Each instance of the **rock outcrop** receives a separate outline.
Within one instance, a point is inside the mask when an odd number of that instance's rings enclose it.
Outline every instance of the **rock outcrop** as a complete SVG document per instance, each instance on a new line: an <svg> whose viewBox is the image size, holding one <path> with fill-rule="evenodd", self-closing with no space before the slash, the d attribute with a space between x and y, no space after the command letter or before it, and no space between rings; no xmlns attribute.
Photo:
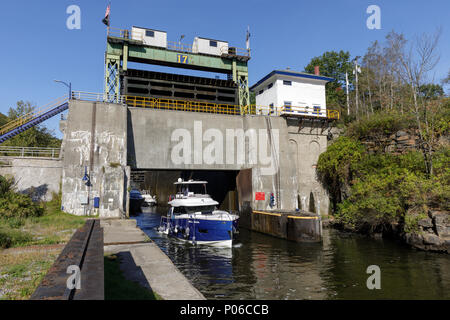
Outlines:
<svg viewBox="0 0 450 320"><path fill-rule="evenodd" d="M444 252L450 253L450 212L446 211L437 211L430 210L427 217L418 221L419 230L417 232L407 233L404 236L406 242L415 247L424 250Z"/></svg>

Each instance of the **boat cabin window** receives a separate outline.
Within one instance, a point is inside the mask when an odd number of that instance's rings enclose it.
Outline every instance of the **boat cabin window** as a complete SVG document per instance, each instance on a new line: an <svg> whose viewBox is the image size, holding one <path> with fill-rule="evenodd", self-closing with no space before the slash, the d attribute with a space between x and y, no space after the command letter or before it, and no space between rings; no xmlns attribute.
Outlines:
<svg viewBox="0 0 450 320"><path fill-rule="evenodd" d="M189 194L187 193L202 194L206 194L206 185L202 184L191 184L189 185L179 185L177 189L178 189L178 193L180 193L186 196Z"/></svg>
<svg viewBox="0 0 450 320"><path fill-rule="evenodd" d="M196 206L192 207L174 207L174 209L173 213L176 214L190 214L198 212L207 213L212 213L215 209L216 211L216 206Z"/></svg>

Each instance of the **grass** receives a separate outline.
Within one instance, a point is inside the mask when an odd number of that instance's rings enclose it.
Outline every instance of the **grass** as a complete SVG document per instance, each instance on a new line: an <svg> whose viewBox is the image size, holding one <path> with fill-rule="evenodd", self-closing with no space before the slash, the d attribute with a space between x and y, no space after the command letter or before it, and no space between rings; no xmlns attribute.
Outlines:
<svg viewBox="0 0 450 320"><path fill-rule="evenodd" d="M60 210L60 200L58 195L54 195L54 200L44 204L44 214L39 217L31 217L24 219L0 219L0 248L18 247L34 245L45 245L65 243L69 240L74 232L84 224L87 218L68 214Z"/></svg>
<svg viewBox="0 0 450 320"><path fill-rule="evenodd" d="M58 255L61 249L57 249L55 250L47 250L27 252L16 252L0 253L0 300L23 300L28 299L38 286Z"/></svg>
<svg viewBox="0 0 450 320"><path fill-rule="evenodd" d="M105 300L162 300L162 298L155 293L143 287L137 283L126 279L123 274L120 268L120 259L115 255L106 255L104 259L105 288Z"/></svg>
<svg viewBox="0 0 450 320"><path fill-rule="evenodd" d="M59 254L62 248L40 249L38 245L49 245L66 243L77 229L84 225L87 217L81 217L75 216L65 213L60 210L60 197L54 194L54 200L43 204L44 208L44 212L42 216L37 217L19 218L15 217L7 219L0 217L0 299L15 300L28 299L37 287ZM31 248L22 248L27 246L38 246ZM8 250L1 250L6 248L12 248Z"/></svg>

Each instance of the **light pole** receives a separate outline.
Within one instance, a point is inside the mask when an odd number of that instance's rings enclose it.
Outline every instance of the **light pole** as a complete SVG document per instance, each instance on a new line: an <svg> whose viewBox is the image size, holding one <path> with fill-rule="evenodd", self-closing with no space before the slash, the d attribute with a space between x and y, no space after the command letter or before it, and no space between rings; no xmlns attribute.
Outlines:
<svg viewBox="0 0 450 320"><path fill-rule="evenodd" d="M69 100L71 100L72 96L71 82L70 81L68 85L66 82L59 80L54 80L54 82L63 84L67 87L69 88Z"/></svg>

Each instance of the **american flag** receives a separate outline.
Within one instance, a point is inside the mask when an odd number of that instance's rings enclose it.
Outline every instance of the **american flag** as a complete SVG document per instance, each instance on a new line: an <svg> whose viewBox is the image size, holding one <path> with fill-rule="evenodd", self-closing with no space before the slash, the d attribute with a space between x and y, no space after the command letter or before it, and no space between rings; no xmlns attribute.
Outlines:
<svg viewBox="0 0 450 320"><path fill-rule="evenodd" d="M104 20L103 18L102 22L109 27L110 23L110 4L108 4L105 15Z"/></svg>
<svg viewBox="0 0 450 320"><path fill-rule="evenodd" d="M246 37L246 49L249 50L250 48L250 34L249 25L248 27Z"/></svg>

